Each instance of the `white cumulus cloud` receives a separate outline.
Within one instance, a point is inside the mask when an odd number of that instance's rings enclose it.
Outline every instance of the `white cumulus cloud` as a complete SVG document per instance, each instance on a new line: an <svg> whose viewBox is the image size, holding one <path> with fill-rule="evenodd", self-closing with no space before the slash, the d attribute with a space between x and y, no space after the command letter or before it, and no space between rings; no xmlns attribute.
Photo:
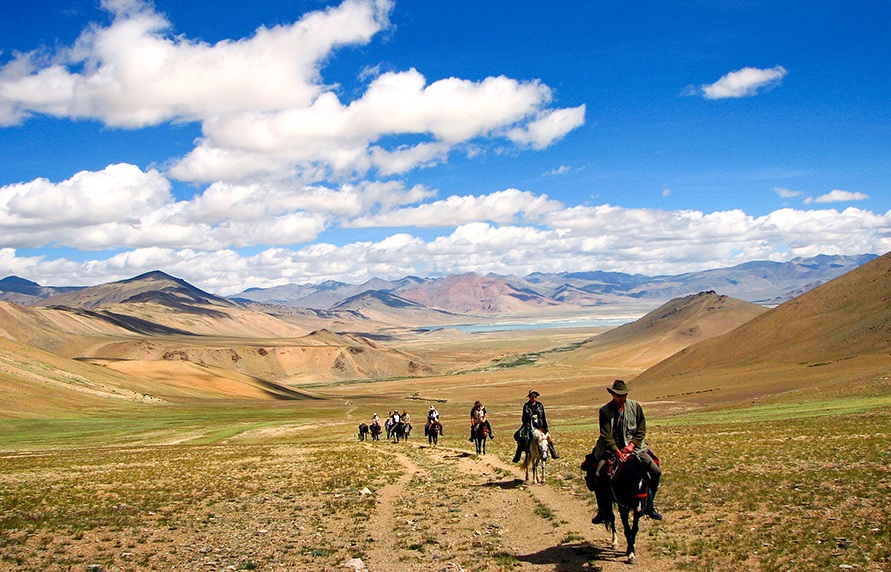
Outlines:
<svg viewBox="0 0 891 572"><path fill-rule="evenodd" d="M863 193L836 189L830 192L815 198L809 197L804 200L805 204L820 203L846 202L867 200L871 197Z"/></svg>
<svg viewBox="0 0 891 572"><path fill-rule="evenodd" d="M89 117L113 126L140 127L177 119L200 120L246 109L273 110L310 104L322 91L319 74L321 64L337 46L366 43L387 24L392 4L389 0L345 0L341 5L308 14L294 24L258 29L252 37L210 44L171 34L171 24L147 2L128 0L102 3L115 17L107 28L95 24L82 33L75 45L45 63L37 52L20 54L0 70L0 121L6 124L20 122L33 112L62 117Z"/></svg>
<svg viewBox="0 0 891 572"><path fill-rule="evenodd" d="M527 221L536 221L546 214L563 208L562 203L550 199L545 195L537 195L531 192L514 189L508 189L487 195L477 196L451 196L445 199L425 204L415 207L399 209L370 216L359 217L348 222L344 226L361 228L372 227L402 227L407 226L430 227L446 227L462 225L473 222L488 221L500 223L513 223L521 218Z"/></svg>
<svg viewBox="0 0 891 572"><path fill-rule="evenodd" d="M772 68L762 69L751 67L744 68L728 73L712 84L701 86L701 92L706 99L714 99L737 98L752 96L764 90L776 86L788 73L784 67L779 65Z"/></svg>
<svg viewBox="0 0 891 572"><path fill-rule="evenodd" d="M108 0L101 5L114 16L109 25L95 24L84 30L74 45L51 54L36 51L16 55L0 69L0 125L19 124L35 113L64 118L90 118L114 127L137 128L168 122L200 122L203 134L193 151L171 162L171 177L204 184L218 181L243 182L256 178L295 179L313 183L332 177L365 176L370 170L386 176L443 163L454 148L477 139L506 138L519 145L542 150L584 123L584 106L552 109L553 91L539 81L495 76L475 81L453 77L430 81L416 69L379 73L380 65L367 65L359 75L369 82L363 94L351 101L341 101L337 86L325 83L322 69L338 48L367 45L376 34L389 29L393 0L345 0L337 6L310 12L292 24L258 28L251 37L209 43L174 34L173 25L146 0Z"/></svg>
<svg viewBox="0 0 891 572"><path fill-rule="evenodd" d="M17 274L47 285L92 284L130 277L159 268L216 293L233 294L252 286L266 287L287 282L302 283L333 279L357 283L376 277L395 279L409 275L432 276L469 271L524 275L535 271L552 272L607 270L656 275L693 271L757 260L784 260L821 254L882 253L891 251L891 213L878 214L856 208L812 210L785 208L757 217L738 210L704 212L689 210L632 209L609 205L546 209L533 226L522 220L499 222L480 220L459 225L447 235L424 237L402 232L393 233L375 241L361 241L340 245L316 243L292 247L275 246L254 254L242 254L233 248L202 249L165 246L142 246L105 258L82 261L19 256L13 248L0 249L0 275ZM243 227L238 221L207 229L213 235L251 233L299 233L305 215L294 214L278 217L265 228ZM437 204L443 209L448 201Z"/></svg>

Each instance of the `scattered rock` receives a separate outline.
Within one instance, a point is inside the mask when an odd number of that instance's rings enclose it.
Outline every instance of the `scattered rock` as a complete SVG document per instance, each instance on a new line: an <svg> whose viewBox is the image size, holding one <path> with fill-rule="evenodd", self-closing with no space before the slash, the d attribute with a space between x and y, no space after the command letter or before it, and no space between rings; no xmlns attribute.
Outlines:
<svg viewBox="0 0 891 572"><path fill-rule="evenodd" d="M367 568L361 559L357 558L352 558L344 564L343 568L350 569L359 572L367 572Z"/></svg>

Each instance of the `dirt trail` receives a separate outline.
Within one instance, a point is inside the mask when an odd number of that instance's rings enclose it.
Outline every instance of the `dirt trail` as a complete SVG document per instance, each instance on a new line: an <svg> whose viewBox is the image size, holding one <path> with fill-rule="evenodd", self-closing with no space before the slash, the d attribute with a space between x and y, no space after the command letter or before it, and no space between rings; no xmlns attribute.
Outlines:
<svg viewBox="0 0 891 572"><path fill-rule="evenodd" d="M407 456L400 454L396 454L392 457L402 466L405 472L394 482L377 491L376 511L368 523L368 532L374 543L374 548L368 552L368 562L386 562L396 547L396 537L392 532L392 524L395 520L401 498L401 493L419 470L417 465Z"/></svg>
<svg viewBox="0 0 891 572"><path fill-rule="evenodd" d="M403 444L384 450L405 469L397 480L376 492L376 510L368 524L368 533L374 545L362 558L370 572L398 571L493 571L497 570L579 572L628 570L624 555L624 538L620 538L619 550L613 550L610 536L603 528L592 525L590 499L579 494L570 486L555 488L552 484L538 485L524 482L524 473L518 466L506 463L494 455L478 456L462 450L414 444ZM637 550L639 569L660 572L675 570L671 563L655 561L646 550L645 529L656 524L646 520L641 525Z"/></svg>

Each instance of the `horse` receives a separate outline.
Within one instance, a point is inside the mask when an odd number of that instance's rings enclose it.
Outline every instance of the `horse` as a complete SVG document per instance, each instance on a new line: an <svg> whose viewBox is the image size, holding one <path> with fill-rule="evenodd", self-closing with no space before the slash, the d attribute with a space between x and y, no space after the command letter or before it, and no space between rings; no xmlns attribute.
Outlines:
<svg viewBox="0 0 891 572"><path fill-rule="evenodd" d="M378 422L378 424L371 424L370 431L373 441L380 441L380 435L382 431L381 426Z"/></svg>
<svg viewBox="0 0 891 572"><path fill-rule="evenodd" d="M599 478L599 486L608 487L612 500L604 525L611 534L613 550L618 547L615 517L612 508L612 502L618 506L620 515L627 544L626 554L629 564L636 564L635 546L636 536L639 529L639 519L647 509L649 501L650 477L645 464L635 455L631 454L624 463L616 461L612 466L609 462L604 468L602 473L609 478Z"/></svg>
<svg viewBox="0 0 891 572"><path fill-rule="evenodd" d="M549 434L533 427L531 434L532 436L528 443L526 453L522 463L521 468L525 470L525 480L529 481L529 470L532 469L533 482L541 483L545 483L545 474L546 462L548 458L548 444Z"/></svg>
<svg viewBox="0 0 891 572"><path fill-rule="evenodd" d="M368 424L364 423L359 423L358 430L358 439L361 441L365 441L370 431Z"/></svg>
<svg viewBox="0 0 891 572"><path fill-rule="evenodd" d="M410 435L411 429L412 428L410 423L399 422L394 425L391 431L391 436L397 443L401 440L407 440Z"/></svg>
<svg viewBox="0 0 891 572"><path fill-rule="evenodd" d="M436 447L438 443L438 439L442 434L442 424L437 420L428 422L425 426L425 433L428 438L428 444L434 447Z"/></svg>
<svg viewBox="0 0 891 572"><path fill-rule="evenodd" d="M473 439L476 449L476 454L486 454L486 442L489 437L489 428L487 424L481 422L474 425L472 431Z"/></svg>

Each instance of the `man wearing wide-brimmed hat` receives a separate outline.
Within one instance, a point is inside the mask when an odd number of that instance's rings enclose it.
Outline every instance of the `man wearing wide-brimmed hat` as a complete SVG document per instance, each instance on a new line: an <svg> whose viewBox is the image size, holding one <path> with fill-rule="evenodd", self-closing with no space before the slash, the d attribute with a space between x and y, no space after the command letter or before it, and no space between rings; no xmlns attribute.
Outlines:
<svg viewBox="0 0 891 572"><path fill-rule="evenodd" d="M515 440L517 440L517 449L512 462L519 462L521 457L522 452L527 450L531 436L531 429L535 428L545 433L549 433L548 424L544 407L542 403L537 400L540 395L537 391L531 390L527 395L528 400L524 405L522 410L521 427L515 434ZM549 450L552 458L557 459L559 458L553 445L549 438L548 442Z"/></svg>
<svg viewBox="0 0 891 572"><path fill-rule="evenodd" d="M625 462L628 456L634 454L644 463L650 475L652 494L645 513L652 519L662 520L662 516L655 508L653 503L661 475L661 470L650 454L645 440L646 434L646 419L642 408L638 402L627 398L629 389L624 380L615 380L612 386L606 389L612 395L612 400L599 409L599 421L600 433L593 452L598 462L596 470L598 481L602 478L601 469L609 457L614 456L621 462ZM598 513L591 522L599 524L605 521L611 509L612 500L605 486L596 486L595 491L598 503Z"/></svg>

